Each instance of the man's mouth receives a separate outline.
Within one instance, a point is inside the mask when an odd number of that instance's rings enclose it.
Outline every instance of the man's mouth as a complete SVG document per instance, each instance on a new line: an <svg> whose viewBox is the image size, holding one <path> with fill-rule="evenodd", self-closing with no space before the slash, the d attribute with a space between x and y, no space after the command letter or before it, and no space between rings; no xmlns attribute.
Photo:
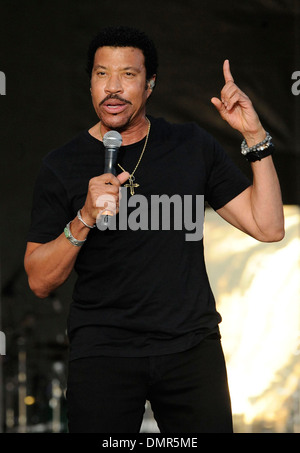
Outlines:
<svg viewBox="0 0 300 453"><path fill-rule="evenodd" d="M110 96L109 98L105 98L100 104L100 106L103 106L105 110L109 113L120 113L125 110L128 104L129 104L130 106L131 102L116 96L112 97Z"/></svg>

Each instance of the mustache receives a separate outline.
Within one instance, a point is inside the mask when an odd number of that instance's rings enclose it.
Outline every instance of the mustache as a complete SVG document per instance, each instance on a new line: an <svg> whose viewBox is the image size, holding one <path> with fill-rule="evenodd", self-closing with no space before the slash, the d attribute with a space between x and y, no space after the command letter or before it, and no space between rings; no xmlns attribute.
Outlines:
<svg viewBox="0 0 300 453"><path fill-rule="evenodd" d="M109 94L111 95L107 95L100 103L99 106L103 105L104 103L110 99L115 99L127 104L132 105L132 103L130 101L123 98L117 94Z"/></svg>

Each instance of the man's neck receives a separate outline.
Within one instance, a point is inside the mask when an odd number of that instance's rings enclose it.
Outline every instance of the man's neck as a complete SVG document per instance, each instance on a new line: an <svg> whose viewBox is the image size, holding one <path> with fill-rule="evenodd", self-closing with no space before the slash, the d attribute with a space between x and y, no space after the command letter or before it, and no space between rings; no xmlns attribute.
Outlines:
<svg viewBox="0 0 300 453"><path fill-rule="evenodd" d="M122 136L123 141L121 145L128 145L136 143L144 138L148 134L149 123L146 117L145 117L135 124L129 126L119 130ZM100 121L89 129L89 133L95 138L101 142L105 133L112 129L108 128Z"/></svg>

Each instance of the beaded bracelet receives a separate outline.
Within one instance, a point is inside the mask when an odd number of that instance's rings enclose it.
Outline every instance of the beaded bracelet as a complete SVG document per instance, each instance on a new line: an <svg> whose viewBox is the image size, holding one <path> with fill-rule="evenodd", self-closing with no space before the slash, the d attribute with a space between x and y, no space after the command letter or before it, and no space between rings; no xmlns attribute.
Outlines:
<svg viewBox="0 0 300 453"><path fill-rule="evenodd" d="M267 132L266 133L266 137L264 140L249 148L245 139L243 141L241 145L241 153L245 156L248 161L253 162L257 160L261 160L263 158L268 156L269 155L273 154L274 150L274 146L271 141L272 139L271 135Z"/></svg>
<svg viewBox="0 0 300 453"><path fill-rule="evenodd" d="M241 145L241 153L244 155L248 154L250 152L257 151L261 151L268 147L271 142L272 137L270 135L267 131L266 134L266 138L262 141L255 145L249 148L245 139L243 141Z"/></svg>

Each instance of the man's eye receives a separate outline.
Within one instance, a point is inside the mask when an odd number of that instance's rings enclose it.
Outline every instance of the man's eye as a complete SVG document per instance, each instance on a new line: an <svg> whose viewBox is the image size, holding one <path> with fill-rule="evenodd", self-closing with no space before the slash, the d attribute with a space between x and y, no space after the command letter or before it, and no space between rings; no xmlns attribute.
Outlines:
<svg viewBox="0 0 300 453"><path fill-rule="evenodd" d="M102 71L100 71L96 73L98 74L96 75L101 76L105 76L106 73Z"/></svg>

